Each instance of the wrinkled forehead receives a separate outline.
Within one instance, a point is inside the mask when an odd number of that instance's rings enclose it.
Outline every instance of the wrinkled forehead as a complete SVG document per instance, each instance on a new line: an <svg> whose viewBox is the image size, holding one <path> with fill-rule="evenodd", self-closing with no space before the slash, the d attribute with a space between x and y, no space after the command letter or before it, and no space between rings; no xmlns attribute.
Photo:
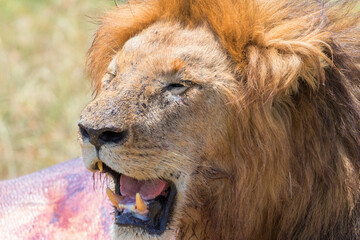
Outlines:
<svg viewBox="0 0 360 240"><path fill-rule="evenodd" d="M152 68L153 71L166 71L166 68L171 68L175 60L181 60L188 64L199 64L206 65L213 64L226 58L224 51L216 39L214 35L207 26L201 26L194 28L186 28L178 24L162 22L154 24L130 39L125 43L122 49L116 56L115 61L117 66L127 66L136 64L136 68Z"/></svg>

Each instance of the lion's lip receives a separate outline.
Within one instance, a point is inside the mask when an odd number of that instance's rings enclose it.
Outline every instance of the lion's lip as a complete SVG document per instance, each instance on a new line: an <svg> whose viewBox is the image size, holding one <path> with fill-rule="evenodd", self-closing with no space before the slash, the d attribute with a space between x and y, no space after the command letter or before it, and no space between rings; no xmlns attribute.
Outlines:
<svg viewBox="0 0 360 240"><path fill-rule="evenodd" d="M144 181L140 181L134 178L118 173L114 171L104 164L104 172L106 172L113 177L115 184L115 193L108 192L111 202L115 205L115 224L122 226L130 226L144 228L149 234L162 234L165 230L170 217L175 200L176 192L176 186L170 181L166 181L161 179L157 179ZM144 205L143 209L139 207L138 201L142 201Z"/></svg>

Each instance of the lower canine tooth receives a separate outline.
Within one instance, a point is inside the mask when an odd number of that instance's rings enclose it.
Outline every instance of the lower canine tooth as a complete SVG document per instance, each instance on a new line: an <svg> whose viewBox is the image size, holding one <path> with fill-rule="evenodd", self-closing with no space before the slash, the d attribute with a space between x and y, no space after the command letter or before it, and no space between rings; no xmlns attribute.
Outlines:
<svg viewBox="0 0 360 240"><path fill-rule="evenodd" d="M120 196L118 195L113 192L112 192L110 188L107 188L106 191L108 197L112 204L116 207L118 207L121 200L122 200L126 197Z"/></svg>
<svg viewBox="0 0 360 240"><path fill-rule="evenodd" d="M141 212L145 211L147 208L147 206L143 199L141 197L139 193L136 193L136 206L138 211Z"/></svg>

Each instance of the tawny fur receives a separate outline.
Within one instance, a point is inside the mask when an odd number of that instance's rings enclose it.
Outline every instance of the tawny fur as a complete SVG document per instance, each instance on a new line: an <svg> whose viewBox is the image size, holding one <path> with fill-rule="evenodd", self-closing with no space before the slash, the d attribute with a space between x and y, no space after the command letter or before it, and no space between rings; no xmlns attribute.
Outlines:
<svg viewBox="0 0 360 240"><path fill-rule="evenodd" d="M89 52L88 67L97 97L83 112L80 123L97 128L112 126L132 129L130 140L122 146L106 147L97 155L94 147L83 141L83 157L87 166L92 169L98 157L116 171L141 179L164 178L174 181L179 191L173 215L163 236L151 236L136 229L115 228L115 237L151 238L206 239L359 239L360 131L360 18L357 1L201 0L149 0L128 2L106 15ZM180 99L161 94L160 87L171 82L176 75L197 85ZM107 71L116 76L108 80Z"/></svg>

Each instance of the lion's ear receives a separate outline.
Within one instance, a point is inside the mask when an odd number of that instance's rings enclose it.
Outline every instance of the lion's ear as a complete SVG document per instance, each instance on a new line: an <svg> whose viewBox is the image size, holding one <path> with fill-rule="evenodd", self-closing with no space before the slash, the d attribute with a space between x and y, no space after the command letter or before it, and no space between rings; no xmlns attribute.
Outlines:
<svg viewBox="0 0 360 240"><path fill-rule="evenodd" d="M274 43L266 47L260 47L255 45L246 47L246 56L247 62L244 73L246 86L249 91L252 98L256 97L266 101L279 95L294 94L298 93L300 82L305 84L311 89L316 90L320 84L325 81L325 68L332 64L330 60L323 51L325 49L331 49L324 43L319 42L315 45L304 42L286 41Z"/></svg>

